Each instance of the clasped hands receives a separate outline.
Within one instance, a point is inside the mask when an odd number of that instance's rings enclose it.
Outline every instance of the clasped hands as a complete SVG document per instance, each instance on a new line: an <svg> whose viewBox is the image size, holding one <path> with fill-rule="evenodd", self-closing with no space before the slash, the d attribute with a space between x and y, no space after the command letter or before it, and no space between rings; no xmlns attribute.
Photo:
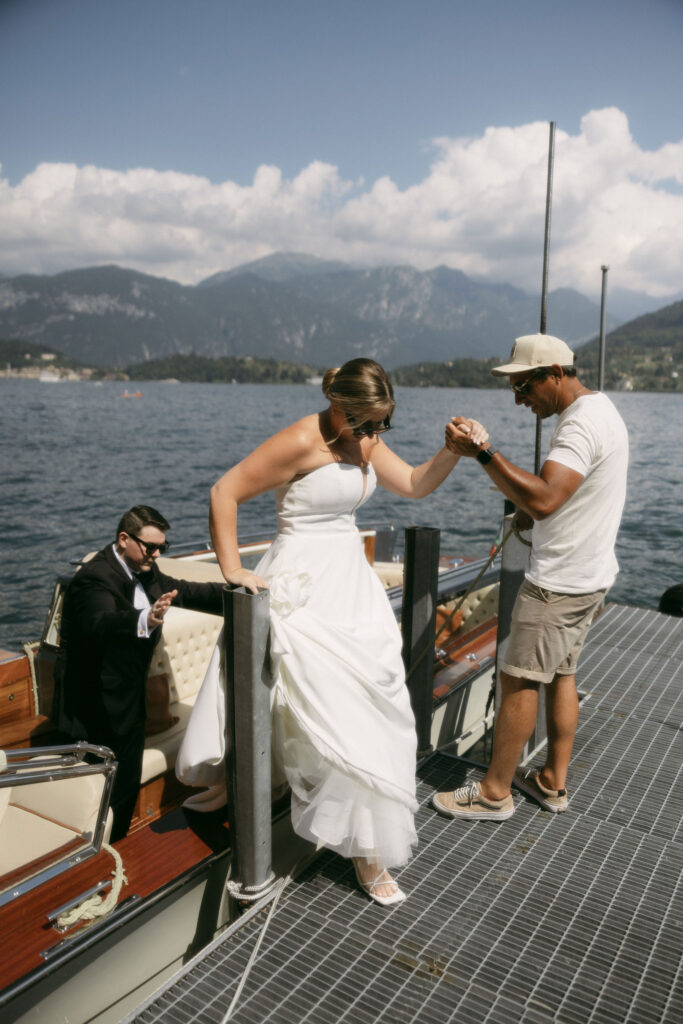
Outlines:
<svg viewBox="0 0 683 1024"><path fill-rule="evenodd" d="M479 452L488 447L489 435L484 426L476 420L464 417L452 417L445 429L445 444L452 453L461 456L475 457Z"/></svg>

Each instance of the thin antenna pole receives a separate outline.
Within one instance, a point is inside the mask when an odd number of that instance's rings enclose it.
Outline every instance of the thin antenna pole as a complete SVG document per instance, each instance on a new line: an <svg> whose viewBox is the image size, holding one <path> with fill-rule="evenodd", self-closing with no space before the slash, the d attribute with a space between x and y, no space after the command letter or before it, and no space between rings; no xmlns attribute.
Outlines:
<svg viewBox="0 0 683 1024"><path fill-rule="evenodd" d="M549 131L548 162L547 177L546 200L543 265L542 278L541 305L540 333L547 334L547 297L549 262L550 231L551 221L554 153L555 122L549 122Z"/></svg>
<svg viewBox="0 0 683 1024"><path fill-rule="evenodd" d="M547 334L547 301L550 235L554 155L555 121L550 121L549 127L548 163L547 176L544 246L541 299L540 333ZM536 428L535 453L535 473L539 475L541 460L541 438L542 422L541 417L537 415Z"/></svg>
<svg viewBox="0 0 683 1024"><path fill-rule="evenodd" d="M607 273L609 269L609 265L601 265L602 277L601 307L600 320L599 360L598 379L598 391L604 390L605 365L605 325Z"/></svg>

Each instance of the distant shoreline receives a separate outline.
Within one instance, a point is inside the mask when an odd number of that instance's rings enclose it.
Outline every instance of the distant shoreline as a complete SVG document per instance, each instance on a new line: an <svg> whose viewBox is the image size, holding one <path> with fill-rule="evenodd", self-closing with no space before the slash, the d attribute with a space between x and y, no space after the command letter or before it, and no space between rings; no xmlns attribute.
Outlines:
<svg viewBox="0 0 683 1024"><path fill-rule="evenodd" d="M52 384L76 383L94 386L109 385L120 385L124 387L124 392L120 397L134 397L125 393L129 385L134 385L136 389L149 384L165 384L169 385L190 384L202 384L231 387L245 385L310 387L315 390L321 385L316 381L301 381L279 380L271 381L255 380L233 381L221 380L182 380L174 378L149 378L77 376L72 373L49 381ZM476 384L427 382L423 383L410 383L394 380L394 386L419 390L433 389L438 390L452 389L498 391L508 390L505 384L485 383ZM622 394L626 393L677 394L682 395L683 391L675 390L671 388L647 388L631 386L607 386L602 389L606 393ZM39 384L48 382L36 375L0 371L0 381L16 381L21 380Z"/></svg>

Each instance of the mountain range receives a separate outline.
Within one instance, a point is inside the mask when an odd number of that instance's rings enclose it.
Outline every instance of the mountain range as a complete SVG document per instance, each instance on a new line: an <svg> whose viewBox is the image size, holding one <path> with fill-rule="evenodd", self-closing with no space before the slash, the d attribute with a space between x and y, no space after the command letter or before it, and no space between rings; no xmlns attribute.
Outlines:
<svg viewBox="0 0 683 1024"><path fill-rule="evenodd" d="M513 337L539 330L539 299L509 285L483 284L444 266L423 272L404 265L364 269L303 254L278 253L188 286L113 265L73 270L50 276L22 275L0 279L0 338L21 340L63 352L66 356L92 366L119 367L180 354L219 357L252 356L325 367L359 355L372 355L389 368L418 362L507 356ZM572 289L559 289L548 294L547 330L577 346L598 334L600 306ZM619 322L608 316L608 328Z"/></svg>
<svg viewBox="0 0 683 1024"><path fill-rule="evenodd" d="M607 389L624 387L639 390L683 390L683 301L678 301L650 314L638 317L612 331L606 338L605 385ZM598 386L599 339L593 339L576 354L582 380L590 386Z"/></svg>

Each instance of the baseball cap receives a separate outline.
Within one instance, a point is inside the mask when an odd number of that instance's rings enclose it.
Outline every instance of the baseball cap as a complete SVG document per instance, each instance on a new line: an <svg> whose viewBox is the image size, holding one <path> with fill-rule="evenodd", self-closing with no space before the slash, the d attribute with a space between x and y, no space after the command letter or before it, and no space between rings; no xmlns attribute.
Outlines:
<svg viewBox="0 0 683 1024"><path fill-rule="evenodd" d="M509 363L492 368L491 373L496 376L500 376L529 371L541 367L551 366L555 364L561 366L574 366L574 354L565 342L551 335L538 333L517 338L512 349Z"/></svg>

